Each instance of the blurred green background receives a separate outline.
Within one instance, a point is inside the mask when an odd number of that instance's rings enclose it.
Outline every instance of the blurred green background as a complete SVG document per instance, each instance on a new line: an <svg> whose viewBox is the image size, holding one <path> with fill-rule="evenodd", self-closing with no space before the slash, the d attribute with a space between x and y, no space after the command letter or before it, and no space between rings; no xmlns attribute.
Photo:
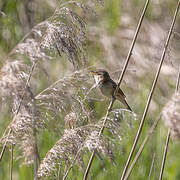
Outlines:
<svg viewBox="0 0 180 180"><path fill-rule="evenodd" d="M153 0L150 4L146 15L129 65L122 84L122 88L126 93L128 102L132 107L137 115L137 120L133 122L133 127L125 127L126 132L121 142L117 142L119 148L115 153L115 165L105 158L106 170L103 169L99 160L95 158L90 173L90 179L97 180L113 180L120 179L121 175L123 169L132 145L146 102L160 58L168 31L175 9L176 1L164 0ZM110 72L113 79L117 80L124 64L137 24L145 2L144 0L107 0L103 5L97 5L95 16L87 16L87 52L88 66L92 66L92 68L105 68ZM0 67L2 67L8 54L18 43L32 28L32 27L46 19L53 14L57 2L52 0L0 0L0 7L1 12L0 21ZM143 139L151 126L162 110L164 106L174 92L179 63L180 53L180 47L179 43L180 35L180 16L178 16L175 28L158 83L146 119L143 130L143 134L137 147L141 144ZM158 179L165 141L167 133L167 127L165 127L162 120L158 125L154 134L150 139L144 150L129 179L141 180L148 179L150 169L153 157L155 154L155 163L152 172L151 179ZM73 66L63 57L57 57L56 59L43 65L48 73L49 77L42 76L40 72L35 75L39 78L36 90L37 92L43 89L56 80L73 72ZM165 180L180 180L180 159L179 142L171 139L163 178ZM47 152L55 143L60 138L63 131L62 117L58 117L57 121L59 126L53 124L39 135L38 140L41 160ZM18 159L14 161L13 180L29 180L33 179L33 166L27 166L23 164L23 159ZM5 180L9 179L10 163L10 152L7 150L0 164L0 179ZM10 107L1 108L0 125L0 135L2 136L5 129L11 121ZM106 103L96 101L94 104L94 111L98 112L95 118L98 119L105 115L109 100L103 99ZM82 179L83 173L75 167L67 179ZM18 157L19 152L15 150L15 157ZM115 103L115 108L119 108L119 103ZM84 162L88 162L87 156ZM53 127L58 129L52 131Z"/></svg>

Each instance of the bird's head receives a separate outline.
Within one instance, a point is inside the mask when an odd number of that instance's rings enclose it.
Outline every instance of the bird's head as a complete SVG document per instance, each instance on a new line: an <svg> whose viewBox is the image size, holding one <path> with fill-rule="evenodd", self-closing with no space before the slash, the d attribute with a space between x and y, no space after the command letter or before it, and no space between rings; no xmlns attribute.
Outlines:
<svg viewBox="0 0 180 180"><path fill-rule="evenodd" d="M96 84L97 84L101 81L109 80L110 78L109 73L105 70L101 69L97 69L99 70L91 71L93 73Z"/></svg>

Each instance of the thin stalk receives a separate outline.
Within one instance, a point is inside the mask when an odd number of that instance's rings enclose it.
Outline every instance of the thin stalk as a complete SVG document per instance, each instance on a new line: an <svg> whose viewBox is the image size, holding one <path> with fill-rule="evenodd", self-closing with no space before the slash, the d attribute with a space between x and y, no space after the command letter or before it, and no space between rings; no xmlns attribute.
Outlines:
<svg viewBox="0 0 180 180"><path fill-rule="evenodd" d="M1 161L3 156L6 149L7 144L7 140L6 140L3 146L0 156L0 163ZM8 138L9 136L11 132L11 131L10 129L7 135Z"/></svg>
<svg viewBox="0 0 180 180"><path fill-rule="evenodd" d="M94 158L95 156L95 151L92 152L94 153L92 153L87 166L83 179L83 180L87 180L87 179L90 169L91 166Z"/></svg>
<svg viewBox="0 0 180 180"><path fill-rule="evenodd" d="M126 174L128 168L134 152L137 144L140 137L145 120L150 104L152 97L153 94L158 80L162 65L164 61L164 59L168 46L170 39L175 23L177 15L179 8L179 3L178 3L173 19L171 26L169 30L169 31L165 44L161 58L154 80L151 90L149 94L145 109L138 129L134 142L131 150L127 161L121 177L121 180L124 180L124 178Z"/></svg>
<svg viewBox="0 0 180 180"><path fill-rule="evenodd" d="M130 60L131 54L132 56L132 51L133 51L136 40L138 35L144 18L148 5L150 1L151 0L147 0L143 9L143 12L141 14L136 30L130 47L125 63L122 71L120 76L118 80L117 86L115 92L114 92L116 96L116 94L118 89L121 83L123 78L128 65ZM107 122L107 119L114 103L115 99L113 97L108 107L108 109L104 120L103 125L99 133L99 137L100 137L104 130L106 122ZM94 153L92 153L88 163L87 167L85 171L83 180L87 180L87 179L90 169L91 166L95 155L95 151L92 152ZM116 97L115 95L114 97Z"/></svg>
<svg viewBox="0 0 180 180"><path fill-rule="evenodd" d="M38 164L39 160L39 155L38 151L37 142L36 129L34 129L34 135L35 141L34 148L35 152L34 153L34 160L33 164L34 168L34 180L37 180L37 174L38 166L39 162Z"/></svg>
<svg viewBox="0 0 180 180"><path fill-rule="evenodd" d="M61 164L59 164L58 175L57 176L57 180L61 180L62 179L61 174L62 174L61 169Z"/></svg>
<svg viewBox="0 0 180 180"><path fill-rule="evenodd" d="M180 66L179 68L178 75L176 85L176 91L175 89L176 93L177 93L179 89L180 76Z"/></svg>
<svg viewBox="0 0 180 180"><path fill-rule="evenodd" d="M127 180L129 177L132 171L132 170L140 156L145 146L148 141L149 137L153 134L154 131L157 126L157 125L161 118L161 115L160 115L153 124L149 131L148 132L143 142L136 155L132 163L131 164L131 165L128 170L125 177L124 176L124 180Z"/></svg>
<svg viewBox="0 0 180 180"><path fill-rule="evenodd" d="M11 148L11 157L10 170L10 180L14 179L13 178L12 173L13 175L13 159L14 157L13 156L14 148L12 143Z"/></svg>
<svg viewBox="0 0 180 180"><path fill-rule="evenodd" d="M154 152L151 165L150 170L148 177L148 180L152 179L151 178L152 172L154 166L155 158L155 154Z"/></svg>
<svg viewBox="0 0 180 180"><path fill-rule="evenodd" d="M66 172L63 178L63 180L67 180L66 179L70 171L74 165L74 164L76 161L77 157L78 157L80 152L82 149L81 147L76 154L74 159L70 166Z"/></svg>
<svg viewBox="0 0 180 180"><path fill-rule="evenodd" d="M164 172L165 162L166 160L168 147L170 138L170 129L168 129L168 134L166 140L166 142L164 150L163 158L161 166L160 177L159 175L159 180L162 180L163 172Z"/></svg>
<svg viewBox="0 0 180 180"><path fill-rule="evenodd" d="M37 132L36 127L37 121L36 123L36 118L34 118L33 121L33 129L34 145L34 155L33 153L34 157L34 163L33 161L34 169L34 180L37 180L37 175L38 167L40 160L38 149L37 140ZM32 102L34 105L33 104L33 108L32 110L34 115L36 112L36 105L34 99L35 101L34 95L32 98Z"/></svg>

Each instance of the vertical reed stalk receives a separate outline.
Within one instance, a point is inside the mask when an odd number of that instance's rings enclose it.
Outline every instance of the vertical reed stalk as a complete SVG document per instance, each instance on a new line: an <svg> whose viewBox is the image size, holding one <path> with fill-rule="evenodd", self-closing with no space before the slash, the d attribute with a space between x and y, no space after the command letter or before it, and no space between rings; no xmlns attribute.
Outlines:
<svg viewBox="0 0 180 180"><path fill-rule="evenodd" d="M13 145L14 146L12 143L11 148L11 157L10 170L10 180L14 179L13 178L13 160L14 156L13 158L14 154L13 156L14 149Z"/></svg>
<svg viewBox="0 0 180 180"><path fill-rule="evenodd" d="M155 159L155 154L154 152L151 165L150 170L148 177L148 180L152 179L151 178L152 173L154 165Z"/></svg>
<svg viewBox="0 0 180 180"><path fill-rule="evenodd" d="M162 162L160 173L159 180L162 180L162 178L164 170L166 160L168 147L170 138L170 129L168 129L168 134L166 140L166 142L165 146L164 151Z"/></svg>
<svg viewBox="0 0 180 180"><path fill-rule="evenodd" d="M34 136L35 140L34 149L35 153L34 151L34 160L33 164L34 168L34 180L37 180L37 176L38 164L39 156L37 144L36 129L34 129Z"/></svg>
<svg viewBox="0 0 180 180"><path fill-rule="evenodd" d="M79 154L82 149L80 148L76 154L73 161L68 169L65 174L63 178L63 180L67 180L66 179L70 171L74 165L74 162L75 164L77 157L78 159Z"/></svg>

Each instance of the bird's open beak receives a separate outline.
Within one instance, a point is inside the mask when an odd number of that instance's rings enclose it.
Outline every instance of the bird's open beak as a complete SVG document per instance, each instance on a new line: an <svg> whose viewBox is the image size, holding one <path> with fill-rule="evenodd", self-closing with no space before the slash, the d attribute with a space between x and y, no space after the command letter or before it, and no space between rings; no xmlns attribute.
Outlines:
<svg viewBox="0 0 180 180"><path fill-rule="evenodd" d="M92 70L93 71L89 71L95 75L97 74L97 72Z"/></svg>

